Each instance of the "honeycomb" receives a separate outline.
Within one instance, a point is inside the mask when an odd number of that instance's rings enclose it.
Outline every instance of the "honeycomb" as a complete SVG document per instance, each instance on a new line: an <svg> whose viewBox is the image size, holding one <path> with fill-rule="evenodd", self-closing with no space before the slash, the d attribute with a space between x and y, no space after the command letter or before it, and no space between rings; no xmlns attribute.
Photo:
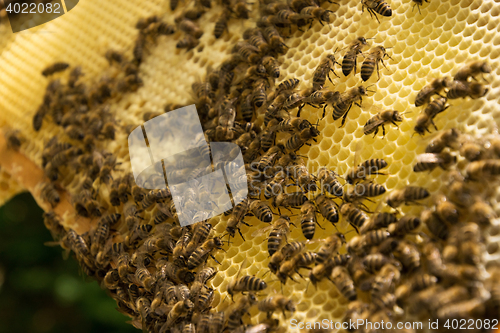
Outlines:
<svg viewBox="0 0 500 333"><path fill-rule="evenodd" d="M303 32L295 30L285 41L289 48L285 55L279 56L281 75L278 82L290 78L300 78L300 89L308 88L314 71L326 53L343 49L358 36L370 37L369 46L384 45L393 60L384 60L387 69L380 67L380 81L375 74L364 84L358 75L343 76L338 65L333 68L340 78L332 77L335 90L344 91L362 84L376 91L363 99L362 107L353 106L347 117L346 125L340 129L340 120L334 121L329 113L321 120L321 110L306 106L300 116L318 125L321 134L311 146L303 146L298 153L307 158L307 167L311 172L325 166L343 176L349 168L362 161L373 158L383 158L388 162L387 175L375 177L376 182L383 184L389 193L406 185L423 186L434 195L446 189L449 174L437 168L429 174L412 172L417 156L423 152L431 134L424 137L413 135L415 120L421 110L412 104L418 92L434 78L454 75L458 69L471 60L486 60L494 70L487 76L489 93L481 99L451 100L449 109L436 117L436 125L440 130L454 128L477 137L495 132L500 116L498 100L500 86L499 70L500 40L499 28L500 1L431 1L417 9L412 2L391 1L392 18L379 17L380 23L362 10L361 1L351 1L323 6L333 11L332 23L323 25L317 22ZM54 61L66 61L73 66L81 65L88 81L102 74L113 75L103 54L110 48L131 53L138 32L134 27L138 19L156 14L171 22L173 18L167 1L84 1L63 17L36 28L13 35L2 25L0 92L0 127L20 129L27 142L20 148L23 154L40 166L43 145L55 135L63 136L62 129L45 120L42 131L37 132L32 129L32 118L43 98L47 81L39 72ZM208 67L216 68L229 56L233 45L240 40L244 30L255 25L259 3L254 2L251 20L229 20L228 31L218 40L211 33L222 7L215 5L197 21L205 32L200 40L200 46L190 51L175 49L181 33L159 38L157 45L148 48L140 70L143 86L135 92L119 97L111 106L111 112L117 115L119 125L142 124L144 112L161 113L166 103L189 104L193 101L191 85L205 77ZM251 227L243 226L244 243L239 236L231 239L232 245L214 254L221 266L209 258L208 264L217 267L218 273L211 284L218 291L212 305L218 311L228 308L231 303L225 291L244 263L242 274L262 276L267 270L268 258L265 234L254 236L267 225L254 218L246 218ZM280 292L297 302L297 311L285 320L295 319L299 321L342 320L348 303L327 280L322 281L315 287L300 278L283 286L270 273L263 278L268 282L268 291ZM388 108L406 112L400 127L386 126L386 136L365 136L362 129L366 121L381 110ZM130 170L126 131L120 131L106 149L120 159L122 170ZM1 169L0 198L5 200L23 188L26 180L14 180ZM488 252L484 257L487 262L499 261L499 232L494 232L486 241ZM89 230L92 222L77 216L69 209L65 216L65 227L80 224L79 234ZM315 239L323 239L337 230L318 214L319 222L325 229L317 228ZM227 217L211 219L217 234L224 234ZM68 190L77 188L78 180L70 174L59 182ZM344 218L335 226L350 237L355 233ZM422 210L422 206L406 206L401 209L402 214L418 215ZM251 311L251 322L255 324L266 317L254 307ZM290 238L304 240L299 228L292 228ZM491 198L491 204L499 211L499 193ZM307 245L309 251L316 250L321 244L312 242ZM104 186L100 190L105 194L109 190ZM109 207L110 212L119 211L115 207ZM378 206L370 205L370 209L382 209Z"/></svg>

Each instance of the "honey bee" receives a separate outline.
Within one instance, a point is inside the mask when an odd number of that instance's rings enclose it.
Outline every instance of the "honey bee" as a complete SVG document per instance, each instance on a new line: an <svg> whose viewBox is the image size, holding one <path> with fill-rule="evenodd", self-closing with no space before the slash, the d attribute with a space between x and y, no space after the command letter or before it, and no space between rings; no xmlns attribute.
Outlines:
<svg viewBox="0 0 500 333"><path fill-rule="evenodd" d="M172 308L168 314L167 319L163 327L162 328L162 332L166 328L172 327L175 322L181 317L185 317L194 306L194 304L188 299L184 300L182 300L176 303Z"/></svg>
<svg viewBox="0 0 500 333"><path fill-rule="evenodd" d="M264 152L266 152L274 145L276 136L276 132L274 129L270 128L265 130L260 133L261 141L261 147Z"/></svg>
<svg viewBox="0 0 500 333"><path fill-rule="evenodd" d="M271 197L275 197L282 193L283 191L283 187L285 184L288 178L287 173L283 170L279 170L273 177L271 181L267 184L266 183L265 191L264 195L266 199L270 199Z"/></svg>
<svg viewBox="0 0 500 333"><path fill-rule="evenodd" d="M47 77L59 72L66 70L69 66L69 64L64 62L57 62L47 67L42 71L42 75L45 77Z"/></svg>
<svg viewBox="0 0 500 333"><path fill-rule="evenodd" d="M7 148L18 152L22 143L23 139L20 135L20 132L17 130L11 130L6 133L5 136L7 140Z"/></svg>
<svg viewBox="0 0 500 333"><path fill-rule="evenodd" d="M363 81L367 81L373 73L376 66L377 73L379 79L379 61L385 68L385 64L383 63L383 59L386 55L389 59L393 60L387 53L385 48L382 46L376 46L367 53L369 54L366 55L361 68L361 76Z"/></svg>
<svg viewBox="0 0 500 333"><path fill-rule="evenodd" d="M331 273L330 278L335 285L339 291L344 297L350 301L353 301L357 299L357 293L353 281L350 276L346 268L342 266L336 266Z"/></svg>
<svg viewBox="0 0 500 333"><path fill-rule="evenodd" d="M238 231L243 240L244 238L240 230L239 225L241 223L248 225L242 220L248 211L249 207L248 197L234 207L230 217L227 222L226 231L231 237L234 237L236 231Z"/></svg>
<svg viewBox="0 0 500 333"><path fill-rule="evenodd" d="M430 194L425 188L412 186L406 186L405 188L391 192L388 197L386 201L389 206L393 208L396 208L403 204L407 205L412 204L416 204L416 201L421 200L427 198Z"/></svg>
<svg viewBox="0 0 500 333"><path fill-rule="evenodd" d="M193 273L189 271L186 267L179 267L170 262L165 258L156 261L157 274L162 278L166 277L177 284L183 283L188 284L195 280Z"/></svg>
<svg viewBox="0 0 500 333"><path fill-rule="evenodd" d="M340 182L336 179L337 174L330 170L324 167L319 170L318 174L318 178L320 182L321 189L335 196L339 197L343 196L343 188Z"/></svg>
<svg viewBox="0 0 500 333"><path fill-rule="evenodd" d="M203 32L198 25L194 22L188 19L185 18L178 22L178 26L180 30L184 31L186 34L190 35L195 38L198 39L203 35Z"/></svg>
<svg viewBox="0 0 500 333"><path fill-rule="evenodd" d="M466 180L473 181L486 180L493 177L500 175L500 160L492 159L486 159L488 160L483 160L471 162L466 168Z"/></svg>
<svg viewBox="0 0 500 333"><path fill-rule="evenodd" d="M483 61L474 61L459 69L455 75L453 80L460 81L467 81L469 77L475 78L476 75L486 73L491 73L492 70L490 65L487 62Z"/></svg>
<svg viewBox="0 0 500 333"><path fill-rule="evenodd" d="M304 129L312 127L311 123L308 121L302 118L298 117L290 117L292 118L285 119L280 122L276 127L277 132L278 131L287 132L291 132L292 133L296 131L300 131Z"/></svg>
<svg viewBox="0 0 500 333"><path fill-rule="evenodd" d="M262 56L259 49L248 42L246 41L240 41L233 47L232 52L238 54L241 58L242 59L247 59L247 62L254 64L259 62L261 60Z"/></svg>
<svg viewBox="0 0 500 333"><path fill-rule="evenodd" d="M460 148L460 154L468 160L471 161L475 161L481 159L482 159L485 154L485 152L482 146L478 143L472 141L464 140Z"/></svg>
<svg viewBox="0 0 500 333"><path fill-rule="evenodd" d="M61 242L61 244L65 246L67 249L71 249L76 254L85 258L90 254L90 252L87 243L82 236L76 233L73 229L69 229L66 234L63 238Z"/></svg>
<svg viewBox="0 0 500 333"><path fill-rule="evenodd" d="M254 90L253 89L252 101L254 105L258 108L260 107L266 102L267 98L266 89L267 83L260 79L256 81L255 82L253 86Z"/></svg>
<svg viewBox="0 0 500 333"><path fill-rule="evenodd" d="M268 250L269 256L272 256L279 248L283 238L287 239L286 238L290 231L290 218L286 215L281 215L278 220L274 222L272 226L270 226L271 230L268 237ZM266 232L267 227L260 232Z"/></svg>
<svg viewBox="0 0 500 333"><path fill-rule="evenodd" d="M115 50L111 50L111 49L107 51L106 50L105 57L108 61L108 62L111 66L113 63L120 64L124 61L124 57L122 53Z"/></svg>
<svg viewBox="0 0 500 333"><path fill-rule="evenodd" d="M397 219L395 215L390 213L384 212L374 214L368 223L364 224L362 228L360 228L360 230L362 234L368 231L387 227L393 223L397 222Z"/></svg>
<svg viewBox="0 0 500 333"><path fill-rule="evenodd" d="M316 228L316 224L318 224L316 216L317 209L313 202L308 200L301 207L300 220L302 232L305 238L311 240L314 236Z"/></svg>
<svg viewBox="0 0 500 333"><path fill-rule="evenodd" d="M338 215L338 206L336 202L322 194L315 198L315 201L322 216L333 224L337 223L339 218Z"/></svg>
<svg viewBox="0 0 500 333"><path fill-rule="evenodd" d="M188 241L186 246L183 251L183 255L188 258L196 248L199 244L203 243L208 237L212 229L212 225L208 223L204 222L199 222L196 226L192 236Z"/></svg>
<svg viewBox="0 0 500 333"><path fill-rule="evenodd" d="M307 198L302 191L298 191L300 192L284 193L285 192L280 193L275 197L273 199L273 206L276 207L281 207L279 206L285 207L298 208L304 204L308 199Z"/></svg>
<svg viewBox="0 0 500 333"><path fill-rule="evenodd" d="M394 307L396 303L396 296L393 294L388 292L381 295L377 295L378 297L373 298L373 304L380 309L387 309L392 310Z"/></svg>
<svg viewBox="0 0 500 333"><path fill-rule="evenodd" d="M364 134L366 135L374 133L374 138L377 134L381 125L382 128L384 138L385 136L385 125L389 123L394 124L399 129L397 122L402 122L403 119L401 114L396 110L385 110L378 113L374 116L368 120L364 126Z"/></svg>
<svg viewBox="0 0 500 333"><path fill-rule="evenodd" d="M431 83L425 86L420 90L415 99L415 106L421 106L430 102L430 98L434 95L440 95L441 91L445 88L449 87L451 83L450 78L446 77L442 78L437 78L431 81Z"/></svg>
<svg viewBox="0 0 500 333"><path fill-rule="evenodd" d="M496 215L494 211L490 205L483 201L479 200L478 199L471 207L470 205L470 210L471 216L474 216L474 221L475 221L481 225L487 226L492 224L493 219L495 219Z"/></svg>
<svg viewBox="0 0 500 333"><path fill-rule="evenodd" d="M311 89L305 89L295 92L291 93L287 98L283 105L283 109L286 110L290 110L295 108L301 105L307 97L311 95L312 91Z"/></svg>
<svg viewBox="0 0 500 333"><path fill-rule="evenodd" d="M194 251L188 259L187 265L188 269L192 269L199 266L203 262L206 260L206 259L214 249L220 249L222 245L222 241L217 237L212 238L206 241L199 247Z"/></svg>
<svg viewBox="0 0 500 333"><path fill-rule="evenodd" d="M417 164L414 165L413 172L419 172L428 171L430 172L439 166L443 170L447 170L449 167L457 162L457 157L447 152L442 152L440 153L429 153L421 154L417 156Z"/></svg>
<svg viewBox="0 0 500 333"><path fill-rule="evenodd" d="M346 176L346 180L349 184L353 184L357 181L366 179L366 177L373 174L376 175L386 175L378 171L382 169L388 165L386 161L382 159L371 159L363 162L357 166L349 169Z"/></svg>
<svg viewBox="0 0 500 333"><path fill-rule="evenodd" d="M275 79L279 78L280 74L280 69L278 63L278 62L274 57L270 56L266 56L262 59L262 63L266 69L268 75ZM260 47L258 45L257 47L262 50L266 50L268 47L267 43L263 44L260 45L265 45ZM258 33L257 37L261 36L263 40L263 37L259 30L259 35ZM250 41L252 44L251 39L254 37L251 37ZM265 43L265 38L264 40L262 43Z"/></svg>
<svg viewBox="0 0 500 333"><path fill-rule="evenodd" d="M417 247L413 244L403 240L404 241L398 241L396 248L393 253L395 258L400 261L403 266L406 270L411 271L420 267L421 263L420 253Z"/></svg>
<svg viewBox="0 0 500 333"><path fill-rule="evenodd" d="M285 43L283 38L279 32L274 25L270 24L272 25L268 25L263 29L263 33L266 39L269 43L271 47L271 49L278 53L279 54L283 54L287 51L286 50L288 47Z"/></svg>
<svg viewBox="0 0 500 333"><path fill-rule="evenodd" d="M54 240L58 241L62 238L65 233L64 227L60 224L59 218L57 216L53 211L48 211L50 212L43 213L44 223L45 227L50 231L52 236Z"/></svg>
<svg viewBox="0 0 500 333"><path fill-rule="evenodd" d="M316 262L321 263L325 262L332 256L334 252L338 251L342 245L346 242L343 234L337 232L329 236L324 240L323 244L318 251L317 254Z"/></svg>
<svg viewBox="0 0 500 333"><path fill-rule="evenodd" d="M145 267L138 267L135 273L136 280L140 282L140 283L147 291L151 291L155 282L151 274L147 268Z"/></svg>
<svg viewBox="0 0 500 333"><path fill-rule="evenodd" d="M306 128L295 134L294 134L287 139L284 145L287 151L295 151L299 149L304 145L308 145L307 142L308 140L313 139L313 141L317 141L314 138L320 134L319 130L315 126Z"/></svg>
<svg viewBox="0 0 500 333"><path fill-rule="evenodd" d="M436 153L434 154L440 153L443 149L447 147L452 148L456 148L460 134L459 131L454 128L442 131L434 138L430 141L426 148L425 152L428 153Z"/></svg>
<svg viewBox="0 0 500 333"><path fill-rule="evenodd" d="M334 120L342 119L341 127L344 126L347 115L352 106L353 103L360 107L362 102L362 97L367 95L367 89L362 86L358 86L347 91L341 94L337 103L333 105L333 110L332 115ZM356 103L359 99L360 103Z"/></svg>
<svg viewBox="0 0 500 333"><path fill-rule="evenodd" d="M381 254L370 254L366 256L365 256L362 262L366 270L373 273L374 272L378 271L385 265L390 262L389 258Z"/></svg>
<svg viewBox="0 0 500 333"><path fill-rule="evenodd" d="M368 181L364 181L354 185L354 187L349 189L348 191L344 192L344 197L343 195L344 202L355 202L363 198L369 197L373 197L380 196L386 192L385 186Z"/></svg>
<svg viewBox="0 0 500 333"><path fill-rule="evenodd" d="M276 274L278 271L282 262L291 258L300 253L304 249L305 245L303 242L299 242L295 241L287 244L282 247L280 251L276 251L270 258L268 266L271 272Z"/></svg>
<svg viewBox="0 0 500 333"><path fill-rule="evenodd" d="M71 125L67 127L66 126L65 131L66 135L70 138L76 140L83 140L85 134L82 128L79 127L75 125Z"/></svg>
<svg viewBox="0 0 500 333"><path fill-rule="evenodd" d="M314 72L313 77L313 90L318 90L323 89L325 83L327 78L333 84L330 77L330 72L333 72L337 76L333 70L333 66L337 63L334 54L328 54L320 63ZM320 9L322 8L317 7Z"/></svg>
<svg viewBox="0 0 500 333"><path fill-rule="evenodd" d="M459 212L458 207L449 200L444 195L440 195L435 199L436 205L436 212L440 219L449 223L454 224L458 222L459 218Z"/></svg>
<svg viewBox="0 0 500 333"><path fill-rule="evenodd" d="M46 107L43 105L41 105L33 117L33 122L32 120L33 128L36 130L34 131L39 131L41 127L43 124L43 118L44 118L47 111Z"/></svg>
<svg viewBox="0 0 500 333"><path fill-rule="evenodd" d="M391 236L396 236L400 235L403 236L408 233L416 229L420 226L421 222L421 220L417 217L413 216L405 215L396 223L389 225L388 230Z"/></svg>
<svg viewBox="0 0 500 333"><path fill-rule="evenodd" d="M239 277L242 268L246 262L246 259L242 264L236 276L233 280L229 282L227 289L228 294L233 297L235 292L250 292L263 290L267 288L266 282L254 276L245 276Z"/></svg>
<svg viewBox="0 0 500 333"><path fill-rule="evenodd" d="M233 9L237 18L247 19L249 18L249 14L251 10L247 7L247 2L244 0L236 0L234 4L233 2Z"/></svg>
<svg viewBox="0 0 500 333"><path fill-rule="evenodd" d="M429 103L424 110L424 113L431 119L432 119L438 114L446 110L449 106L445 105L447 101L448 100L444 97L438 97Z"/></svg>
<svg viewBox="0 0 500 333"><path fill-rule="evenodd" d="M356 73L357 61L357 56L362 53L362 48L367 45L368 45L366 39L363 37L359 37L355 40L347 47L348 49L345 54L342 61L342 71L344 76L348 76L354 68L354 73Z"/></svg>
<svg viewBox="0 0 500 333"><path fill-rule="evenodd" d="M425 131L429 132L430 134L429 127L432 124L437 131L437 128L434 123L432 118L427 115L428 114L423 113L418 116L416 120L416 124L414 128L414 131L420 135L423 135Z"/></svg>
<svg viewBox="0 0 500 333"><path fill-rule="evenodd" d="M380 295L385 293L395 286L395 284L399 282L401 274L398 268L393 265L389 263L384 265L373 281L371 293L373 299L376 295Z"/></svg>
<svg viewBox="0 0 500 333"><path fill-rule="evenodd" d="M303 16L289 9L282 9L275 14L277 15L272 15L270 18L272 23L276 25L287 25L296 24L300 26L305 25L304 19Z"/></svg>
<svg viewBox="0 0 500 333"><path fill-rule="evenodd" d="M362 243L367 246L374 246L378 245L387 239L392 234L388 231L385 231L381 229L377 229L379 230L372 230L365 233L362 237Z"/></svg>
<svg viewBox="0 0 500 333"><path fill-rule="evenodd" d="M241 320L244 314L248 313L248 309L256 302L256 298L253 293L249 293L241 297L237 301L234 305L229 311L228 315L228 320L226 324L226 328L232 332L237 331L238 327L240 327L242 321Z"/></svg>
<svg viewBox="0 0 500 333"><path fill-rule="evenodd" d="M469 97L473 99L484 97L488 93L489 89L482 84L475 82L457 81L453 81L450 85L447 94L447 99L453 99Z"/></svg>
<svg viewBox="0 0 500 333"><path fill-rule="evenodd" d="M199 45L199 40L191 35L190 34L186 34L183 39L180 40L176 45L177 48L184 48L188 51L194 48Z"/></svg>
<svg viewBox="0 0 500 333"><path fill-rule="evenodd" d="M301 109L307 104L308 104L314 107L318 106L320 108L323 104L323 109L322 120L326 113L326 108L329 104L334 105L339 102L341 94L337 91L333 91L325 89L321 89L323 90L318 90L313 92L307 97L303 100L304 104L299 107L299 111L297 113L297 117L300 117Z"/></svg>
<svg viewBox="0 0 500 333"><path fill-rule="evenodd" d="M346 217L348 221L351 225L357 229L361 228L369 219L369 218L364 212L359 209L354 205L350 203L344 203L341 207L341 214Z"/></svg>
<svg viewBox="0 0 500 333"><path fill-rule="evenodd" d="M312 268L309 277L311 282L315 285L324 278L330 275L334 267L347 264L347 263L351 257L349 254L344 254L328 257L325 261L318 264ZM316 257L316 263L319 257L319 252Z"/></svg>
<svg viewBox="0 0 500 333"><path fill-rule="evenodd" d="M258 303L258 307L259 311L266 312L269 318L273 312L280 309L285 317L285 311L288 311L294 314L295 310L295 306L294 302L290 299L282 295L278 294L277 295L269 296L263 300Z"/></svg>
<svg viewBox="0 0 500 333"><path fill-rule="evenodd" d="M249 209L259 220L264 222L269 223L272 221L272 216L273 214L267 203L263 201L259 200L253 200L248 205Z"/></svg>
<svg viewBox="0 0 500 333"><path fill-rule="evenodd" d="M100 222L97 226L97 227L94 231L92 236L91 253L92 255L96 255L100 250L106 241L109 235L110 229L110 224L105 222Z"/></svg>
<svg viewBox="0 0 500 333"><path fill-rule="evenodd" d="M240 105L241 114L242 114L244 120L247 121L251 121L255 111L254 106L252 100L253 97L251 91L247 91L247 92L243 94L242 101Z"/></svg>
<svg viewBox="0 0 500 333"><path fill-rule="evenodd" d="M316 5L312 6L305 7L300 10L300 14L306 17L311 19L316 18L323 26L323 22L330 24L331 21L330 16L333 12L329 10L326 10L322 8L315 4ZM312 20L310 25L311 27L312 25Z"/></svg>
<svg viewBox="0 0 500 333"><path fill-rule="evenodd" d="M306 166L299 164L288 166L287 171L289 175L303 191L305 193L312 191L316 191L317 189L316 181L316 177L310 174Z"/></svg>
<svg viewBox="0 0 500 333"><path fill-rule="evenodd" d="M52 183L45 183L42 187L40 193L41 199L49 203L51 206L53 208L59 204L60 200L60 196L58 192Z"/></svg>
<svg viewBox="0 0 500 333"><path fill-rule="evenodd" d="M443 307L437 310L437 318L444 320L449 319L472 318L476 318L480 317L484 314L485 310L484 300L478 298L468 300L450 304Z"/></svg>
<svg viewBox="0 0 500 333"><path fill-rule="evenodd" d="M365 7L366 7L371 16L375 16L375 17L379 23L380 22L376 14L380 14L380 15L388 17L392 15L392 10L388 4L383 0L362 0L363 11Z"/></svg>

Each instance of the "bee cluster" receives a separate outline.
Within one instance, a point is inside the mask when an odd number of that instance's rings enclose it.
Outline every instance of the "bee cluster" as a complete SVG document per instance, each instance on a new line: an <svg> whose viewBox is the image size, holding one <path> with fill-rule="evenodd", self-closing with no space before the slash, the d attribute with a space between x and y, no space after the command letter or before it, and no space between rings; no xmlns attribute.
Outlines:
<svg viewBox="0 0 500 333"><path fill-rule="evenodd" d="M475 61L459 69L452 80L449 77L437 78L423 88L416 97L415 106L421 106L427 104L422 113L417 117L416 124L414 129L416 133L423 135L426 131L429 132L430 124L437 130L434 119L437 115L445 111L450 106L446 104L448 99L454 99L470 97L472 99L483 97L487 94L489 89L479 82L470 82L470 78L475 79L478 74L491 73L491 67L487 62L481 61ZM446 97L439 94L447 87ZM431 100L432 95L438 95L440 96Z"/></svg>
<svg viewBox="0 0 500 333"><path fill-rule="evenodd" d="M295 313L298 300L279 294L264 298L258 294L269 286L263 277L237 274L227 285L227 294L236 301L222 310L220 303L216 312L214 301L223 291L209 286L217 274L214 254L231 246L231 238L244 236L245 217L251 215L268 226L251 235L267 235L268 268L283 286L304 277L315 286L328 279L349 302L346 320L401 321L413 316L444 319L477 318L494 318L500 307L497 268L490 268L490 279L483 274L483 231L492 227L495 214L487 200L493 189L478 190L473 183L500 174L500 140L494 135L485 140L472 138L453 129L441 132L430 143L414 168L415 172L431 171L437 167L452 171L447 191L434 197L434 204L419 216L400 215L399 206L417 204L431 195L424 187L409 186L390 192L384 200L378 199L379 206L384 203L389 212L370 211L367 203L386 193L386 187L373 181L372 176L382 175L388 164L383 158L370 159L351 167L343 177L323 166L316 175L309 172L305 158L298 151L320 137L319 125L300 117L305 106L321 109L323 119L328 113L343 126L353 105L360 106L370 89L361 85L343 92L326 87L337 63L345 77L357 72L359 55L365 56L359 73L363 81L369 80L385 58L392 59L382 45L375 45L366 53L367 39L359 36L341 50L342 58L336 56L336 51L325 55L314 71L308 88L298 89L305 84L295 77L276 82L281 76L279 56L287 53L286 36L293 29L331 22L333 12L321 7L322 1L293 0L288 2L264 1L259 3L260 17L255 26L246 30L231 51L232 55L217 68L207 72L206 79L191 85L207 142L230 141L239 146L243 154L249 196L233 208L224 224L225 234L218 234L208 220L181 229L170 189L146 190L136 185L132 173L119 171L120 158L106 151L105 146L139 124L118 124L109 105L125 94L136 91L143 83L139 75L146 49L159 42L159 36L172 35L179 29L184 35L176 47L190 49L197 47L203 32L195 22L211 7L210 1L196 1L169 25L156 15L140 20L136 26L138 33L130 60L120 52L110 49L105 55L111 71L91 86L86 84L80 67L73 67L65 81L61 76L71 65L60 61L44 69L42 75L50 78L43 101L33 119L33 128L38 131L48 121L64 130L66 138L55 137L46 143L41 164L49 181L41 186L42 198L55 208L60 201L60 191L77 182L70 193L76 214L93 220L91 230L82 234L62 227L56 214L50 211L44 215L46 226L64 249L73 251L84 272L96 278L117 302L119 310L132 318L135 326L151 332L242 332L249 333L285 331L276 314ZM432 123L435 116L446 109L446 99L484 96L489 89L469 78L492 71L487 64L476 62L458 72L453 81L446 78L436 79L417 96L416 106L428 104L414 131L422 135ZM221 15L212 31L217 39L222 36L230 18L248 18L251 13L244 1L223 1ZM368 120L362 132L376 135L381 127L385 137L385 125L403 122L402 112L386 109ZM349 241L338 231L322 239L317 238L318 213L334 227L344 219L359 233ZM363 0L361 5L372 15L392 16L392 10L385 1ZM249 324L246 315L255 307L268 317L257 324ZM305 240L290 239L291 227L299 224ZM9 137L10 148L18 150L22 142L15 134ZM151 120L160 113L143 112L143 121ZM447 98L441 96L431 101L431 97L447 88ZM146 183L157 189L157 179L148 179ZM170 104L163 109L167 112L182 106ZM487 248L493 253L499 249L492 245ZM171 0L171 8L176 9L177 1ZM281 213L285 209L292 211L290 216ZM310 250L315 243L321 244L316 250ZM293 222L293 212L299 217Z"/></svg>

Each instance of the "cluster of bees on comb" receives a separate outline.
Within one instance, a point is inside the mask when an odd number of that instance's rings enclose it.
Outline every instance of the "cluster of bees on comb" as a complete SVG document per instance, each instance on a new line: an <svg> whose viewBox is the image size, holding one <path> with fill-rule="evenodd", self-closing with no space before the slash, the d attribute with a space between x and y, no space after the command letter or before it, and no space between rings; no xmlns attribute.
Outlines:
<svg viewBox="0 0 500 333"><path fill-rule="evenodd" d="M314 22L330 23L333 12L322 8L320 1L295 0L290 2L264 1L259 3L261 17L253 28L247 29L231 51L232 55L217 68L207 72L206 79L191 86L207 142L230 141L238 145L243 153L249 195L218 222L224 224L225 233L216 234L217 225L205 221L181 228L169 189L146 190L136 185L133 175L120 170L121 160L104 149L119 132L128 133L139 124L120 124L109 105L125 94L132 93L141 88L140 67L148 48L180 29L184 34L176 47L190 50L198 46L203 31L194 23L213 4L205 0L196 1L170 24L155 15L137 22L138 34L130 61L122 52L110 50L104 55L110 64L109 72L92 85L86 85L82 68L59 61L43 70L42 75L50 79L43 101L33 119L33 128L38 131L48 122L64 129L65 138L55 137L45 144L41 164L48 181L40 186L42 198L54 208L60 203L60 191L71 187L71 198L76 214L94 220L90 230L82 234L63 228L54 212L44 213L45 223L56 241L65 249L73 252L84 272L98 280L117 302L119 311L131 317L134 326L150 332L233 332L250 333L287 331L287 314L294 313L301 300L279 292L265 298L258 293L269 289L270 279L242 274L240 269L224 291L212 288L209 283L217 274L216 252L231 247L231 238L244 237L245 216L253 216L266 225L250 236L267 235L268 269L282 286L304 279L315 286L329 279L348 303L344 321L362 319L374 322L395 322L418 318L426 323L427 319L484 319L492 328L500 310L499 267L485 267L483 253L497 253L499 244L484 244L484 233L500 234L495 213L488 200L495 189L487 181L500 175L500 137L496 134L477 139L456 129L442 130L430 141L414 167L415 172L430 172L438 167L449 173L450 185L445 192L434 194L431 205L418 216L403 215L398 209L404 205L420 205L432 195L423 187L409 186L387 193L383 184L376 183L372 176L383 176L388 163L382 158L369 159L352 167L342 177L324 166L314 175L298 151L320 136L320 126L300 117L305 105L316 108L323 118L330 115L343 126L353 105L359 106L371 90L361 85L343 92L327 88L336 64L347 77L358 70L358 57L364 56L359 73L363 81L369 80L389 56L384 46L376 45L366 52L368 41L363 37L355 38L341 50L324 56L314 73L308 88L298 89L305 83L294 77L276 83L281 76L279 57L287 52L286 31L311 27ZM484 97L488 90L483 84L470 80L482 73L491 73L491 68L485 62L474 62L458 71L453 80L446 78L437 79L419 93L415 105L427 105L418 120L414 132L424 135L437 114L445 110L447 99ZM224 35L229 19L247 19L251 13L244 1L222 1L223 11L212 32L217 39ZM387 134L385 126L403 122L402 112L386 109L369 119L362 130L365 135ZM325 238L315 238L317 227L323 228L320 216L334 227L345 219L357 234L349 240L340 232L333 232ZM392 16L389 4L380 0L363 0L362 5L372 15ZM18 150L24 141L16 130L7 135L9 148ZM249 313L253 307L266 314L266 318L251 325ZM214 299L226 291L232 301L215 308ZM304 240L290 238L291 228L300 225ZM144 112L143 121L152 120L158 113ZM166 113L182 106L170 104L165 107ZM171 0L172 11L177 7L176 0ZM373 212L369 203L379 203ZM359 332L377 332L360 327ZM438 95L446 89L446 97Z"/></svg>

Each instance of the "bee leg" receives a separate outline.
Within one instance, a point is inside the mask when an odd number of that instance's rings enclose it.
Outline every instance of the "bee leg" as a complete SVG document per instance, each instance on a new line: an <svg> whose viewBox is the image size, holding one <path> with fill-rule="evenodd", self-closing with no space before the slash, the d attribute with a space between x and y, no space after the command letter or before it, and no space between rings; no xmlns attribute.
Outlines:
<svg viewBox="0 0 500 333"><path fill-rule="evenodd" d="M325 102L325 105L323 109L323 111L322 120L325 116L327 104Z"/></svg>
<svg viewBox="0 0 500 333"><path fill-rule="evenodd" d="M335 72L332 67L330 70L330 71L334 73L333 74L339 78L340 78ZM328 78L330 79L329 75ZM335 62L335 63L339 64L336 62ZM331 80L330 81L331 83ZM332 83L333 85L333 82Z"/></svg>
<svg viewBox="0 0 500 333"><path fill-rule="evenodd" d="M322 227L317 220L315 221L318 226L322 229L324 230L326 229Z"/></svg>
<svg viewBox="0 0 500 333"><path fill-rule="evenodd" d="M378 133L378 129L379 131L378 126L375 130L373 137L374 139Z"/></svg>
<svg viewBox="0 0 500 333"><path fill-rule="evenodd" d="M297 113L297 117L300 117L301 110L303 109L306 104L305 102L304 104L302 104L299 108Z"/></svg>
<svg viewBox="0 0 500 333"><path fill-rule="evenodd" d="M341 129L345 124L346 118L348 113L352 106L352 104L351 104L345 113L342 118L341 127L340 125Z"/></svg>
<svg viewBox="0 0 500 333"><path fill-rule="evenodd" d="M382 125L383 135L383 137L384 139L386 134L384 125Z"/></svg>
<svg viewBox="0 0 500 333"><path fill-rule="evenodd" d="M238 228L237 230L241 237L242 237L243 241L246 241L242 234L240 229Z"/></svg>

